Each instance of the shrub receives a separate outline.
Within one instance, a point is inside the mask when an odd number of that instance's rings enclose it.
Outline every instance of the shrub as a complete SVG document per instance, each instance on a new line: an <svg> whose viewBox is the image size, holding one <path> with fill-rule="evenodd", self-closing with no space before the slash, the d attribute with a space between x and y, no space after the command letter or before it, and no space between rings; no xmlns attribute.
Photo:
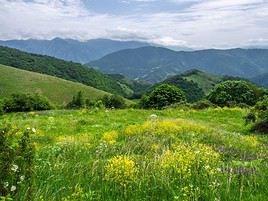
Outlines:
<svg viewBox="0 0 268 201"><path fill-rule="evenodd" d="M4 99L2 105L2 110L5 112L27 112L32 111L49 110L53 108L52 106L46 98L41 96L38 94L33 95L27 94L14 94Z"/></svg>
<svg viewBox="0 0 268 201"><path fill-rule="evenodd" d="M246 123L253 122L255 123L254 128L256 130L264 133L268 133L268 98L267 98L262 101L259 101L251 111L246 117Z"/></svg>
<svg viewBox="0 0 268 201"><path fill-rule="evenodd" d="M175 86L170 85L166 84L161 84L161 85L155 88L150 94L143 96L143 97L140 102L140 107L145 108L149 108L162 109L167 106L177 103L184 103L186 100L185 96L182 90L181 90Z"/></svg>
<svg viewBox="0 0 268 201"><path fill-rule="evenodd" d="M84 94L80 91L76 94L78 95L73 96L73 97L72 101L67 104L67 108L73 109L77 109L82 108L85 106L85 101L83 95Z"/></svg>
<svg viewBox="0 0 268 201"><path fill-rule="evenodd" d="M191 107L191 108L199 110L210 108L214 108L217 106L215 105L208 100L201 100L197 102L192 104Z"/></svg>
<svg viewBox="0 0 268 201"><path fill-rule="evenodd" d="M0 196L10 196L15 199L17 192L21 191L21 188L25 187L27 188L28 200L30 200L31 193L33 164L34 152L34 148L31 140L31 136L35 131L35 129L28 129L21 132L18 128L8 125L0 128L0 145L1 149L0 156Z"/></svg>
<svg viewBox="0 0 268 201"><path fill-rule="evenodd" d="M109 96L110 95L106 95L104 96L103 96L101 100L105 107L108 108L113 108L122 109L126 107L126 105L125 101L122 97L117 95L113 95Z"/></svg>
<svg viewBox="0 0 268 201"><path fill-rule="evenodd" d="M251 106L255 104L257 100L254 92L245 81L226 81L216 86L213 90L208 96L208 100L217 105L222 107L226 106L230 106L244 103Z"/></svg>

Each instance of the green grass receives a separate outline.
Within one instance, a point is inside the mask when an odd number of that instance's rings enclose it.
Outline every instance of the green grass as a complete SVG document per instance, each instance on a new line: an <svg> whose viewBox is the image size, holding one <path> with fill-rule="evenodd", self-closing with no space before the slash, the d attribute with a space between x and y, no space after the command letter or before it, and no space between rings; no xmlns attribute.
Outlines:
<svg viewBox="0 0 268 201"><path fill-rule="evenodd" d="M7 66L0 65L0 96L3 97L10 95L14 93L38 93L48 98L50 101L58 103L68 103L72 98L78 91L82 91L86 98L93 100L104 95L108 93L79 83L68 81L58 78L51 76L46 75L22 70Z"/></svg>
<svg viewBox="0 0 268 201"><path fill-rule="evenodd" d="M44 201L65 200L149 200L244 200L248 201L266 200L268 191L267 164L268 148L267 150L268 136L249 132L249 126L245 126L243 118L248 111L240 109L210 109L202 111L190 110L177 110L173 109L160 111L148 110L87 110L71 111L67 110L32 113L15 113L2 116L0 121L9 123L20 128L33 127L37 129L37 150L35 164L34 186L33 190L34 200ZM21 190L18 200L25 200L25 191Z"/></svg>

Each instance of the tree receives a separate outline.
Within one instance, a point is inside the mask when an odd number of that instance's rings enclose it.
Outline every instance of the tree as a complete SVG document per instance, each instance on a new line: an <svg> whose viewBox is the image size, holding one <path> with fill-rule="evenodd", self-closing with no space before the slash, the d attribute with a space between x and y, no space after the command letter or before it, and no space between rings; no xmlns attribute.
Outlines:
<svg viewBox="0 0 268 201"><path fill-rule="evenodd" d="M110 95L106 95L104 96L103 96L101 100L105 107L108 108L113 108L122 109L126 107L126 105L125 101L122 97L117 95L113 95L109 96Z"/></svg>
<svg viewBox="0 0 268 201"><path fill-rule="evenodd" d="M150 108L161 109L166 106L177 103L182 103L186 101L186 99L183 91L175 86L166 84L161 84L152 91L151 93L144 96L143 97L140 102L140 106L143 108Z"/></svg>
<svg viewBox="0 0 268 201"><path fill-rule="evenodd" d="M73 96L73 98L71 102L67 104L67 108L77 108L75 109L81 108L85 106L85 101L83 95L84 94L80 91L76 94L78 95Z"/></svg>
<svg viewBox="0 0 268 201"><path fill-rule="evenodd" d="M241 104L246 104L251 106L255 104L257 102L256 97L254 92L247 82L245 81L229 81L231 80L220 83L216 86L211 92L208 96L208 100L217 105L222 107L225 106L229 106Z"/></svg>

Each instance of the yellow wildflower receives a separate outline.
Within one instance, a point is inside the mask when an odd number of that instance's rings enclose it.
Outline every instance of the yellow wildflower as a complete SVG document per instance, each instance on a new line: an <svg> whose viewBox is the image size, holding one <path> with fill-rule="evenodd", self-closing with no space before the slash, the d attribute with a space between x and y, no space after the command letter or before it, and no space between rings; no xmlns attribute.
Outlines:
<svg viewBox="0 0 268 201"><path fill-rule="evenodd" d="M116 141L118 137L118 133L115 131L110 131L112 132L108 132L104 133L101 139L102 142L109 144L114 144Z"/></svg>
<svg viewBox="0 0 268 201"><path fill-rule="evenodd" d="M136 178L136 174L138 170L139 169L135 166L135 162L127 157L128 156L116 156L111 159L110 159L105 167L106 172L105 177L107 181L113 182L120 185L125 187L126 186L134 182Z"/></svg>

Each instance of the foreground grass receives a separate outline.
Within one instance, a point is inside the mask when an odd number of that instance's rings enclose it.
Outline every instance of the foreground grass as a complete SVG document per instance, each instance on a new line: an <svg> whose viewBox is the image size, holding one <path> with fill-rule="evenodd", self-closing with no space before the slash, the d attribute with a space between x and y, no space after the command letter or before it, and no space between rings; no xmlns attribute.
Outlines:
<svg viewBox="0 0 268 201"><path fill-rule="evenodd" d="M191 110L187 111L171 109L166 111L131 110L109 110L53 111L27 114L19 113L2 116L0 122L8 122L21 128L32 127L36 128L38 136L37 141L37 154L35 164L34 187L34 200L151 200L265 200L268 193L267 186L268 182L267 149L268 138L259 134L250 133L244 123L245 110L237 109L212 109L201 111ZM18 200L25 200L25 191L21 191Z"/></svg>

